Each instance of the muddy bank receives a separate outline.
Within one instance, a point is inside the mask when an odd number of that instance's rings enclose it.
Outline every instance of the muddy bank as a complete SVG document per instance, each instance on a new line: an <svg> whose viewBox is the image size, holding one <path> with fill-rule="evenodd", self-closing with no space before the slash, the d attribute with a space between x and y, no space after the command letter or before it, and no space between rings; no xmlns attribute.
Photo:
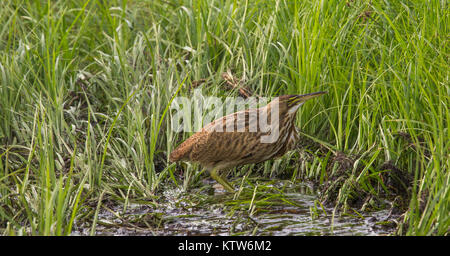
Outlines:
<svg viewBox="0 0 450 256"><path fill-rule="evenodd" d="M365 213L356 213L340 215L331 208L322 205L317 201L318 196L307 183L298 183L294 184L290 181L271 181L256 188L248 186L244 188L238 196L229 195L216 190L213 194L202 191L194 191L184 192L180 189L170 189L165 191L153 204L129 204L124 211L124 205L116 205L102 206L98 216L96 235L274 235L278 236L293 235L386 235L393 231L392 225L383 225L391 221L388 217L389 213L387 210ZM91 229L92 223L86 222L77 224L72 235L88 235Z"/></svg>

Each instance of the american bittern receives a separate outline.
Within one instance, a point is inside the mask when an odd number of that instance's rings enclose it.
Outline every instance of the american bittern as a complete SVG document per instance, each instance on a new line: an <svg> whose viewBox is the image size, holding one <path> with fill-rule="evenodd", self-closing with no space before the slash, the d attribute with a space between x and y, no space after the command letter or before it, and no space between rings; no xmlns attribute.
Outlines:
<svg viewBox="0 0 450 256"><path fill-rule="evenodd" d="M327 92L316 92L303 95L284 95L276 98L264 107L245 110L228 115L218 119L204 126L201 130L190 137L175 149L170 155L169 159L171 162L182 161L187 161L199 163L203 167L210 172L211 177L223 186L227 191L234 192L232 185L224 178L219 175L218 171L241 165L257 163L283 156L287 152L294 148L299 136L294 123L298 108L307 100L324 94ZM276 128L268 131L267 127L263 130L261 123L261 118L266 118L271 124L270 128ZM268 141L267 136L272 135L272 141ZM229 131L230 126L233 131Z"/></svg>

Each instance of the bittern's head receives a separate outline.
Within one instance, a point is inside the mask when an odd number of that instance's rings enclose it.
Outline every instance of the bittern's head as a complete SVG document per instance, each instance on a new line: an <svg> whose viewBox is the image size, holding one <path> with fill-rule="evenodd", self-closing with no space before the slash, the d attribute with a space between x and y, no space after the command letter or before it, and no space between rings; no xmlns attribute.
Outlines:
<svg viewBox="0 0 450 256"><path fill-rule="evenodd" d="M300 106L304 104L304 102L310 99L327 93L328 92L321 91L323 92L316 92L308 94L300 95L284 95L280 96L276 99L274 101L278 100L279 108L280 113L295 114Z"/></svg>

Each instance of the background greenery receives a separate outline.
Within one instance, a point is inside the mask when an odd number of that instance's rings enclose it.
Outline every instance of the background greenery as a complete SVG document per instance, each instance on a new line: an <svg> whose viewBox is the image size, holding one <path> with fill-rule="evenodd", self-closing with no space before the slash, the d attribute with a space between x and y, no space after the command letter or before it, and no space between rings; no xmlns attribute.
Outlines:
<svg viewBox="0 0 450 256"><path fill-rule="evenodd" d="M237 178L252 168L254 175L299 178L316 182L324 193L323 200L345 211L352 207L369 210L394 202L402 212L396 234L419 235L441 235L449 233L450 166L449 95L449 7L447 1L290 1L286 0L260 1L153 0L133 1L72 0L54 1L2 0L0 4L0 231L4 234L62 235L71 233L75 221L93 220L92 233L100 204L106 197L125 207L130 202L151 201L167 186L195 187L200 176L197 166L167 164L168 152L191 134L170 131L171 111L167 110L174 95L192 97L191 84L200 84L203 94L222 97L239 95L237 89L227 90L221 74L229 70L248 89L258 95L271 96L327 90L328 94L304 105L298 115L297 122L307 143L303 149L291 153L279 160L235 170Z"/></svg>

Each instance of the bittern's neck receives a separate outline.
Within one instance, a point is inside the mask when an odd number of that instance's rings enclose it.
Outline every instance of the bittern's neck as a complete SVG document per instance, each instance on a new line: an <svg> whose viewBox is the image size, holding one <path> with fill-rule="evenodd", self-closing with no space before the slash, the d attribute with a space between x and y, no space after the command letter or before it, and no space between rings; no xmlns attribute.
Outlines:
<svg viewBox="0 0 450 256"><path fill-rule="evenodd" d="M303 105L303 102L299 104L290 108L288 111L288 114L291 115L295 115L295 114L301 105Z"/></svg>

